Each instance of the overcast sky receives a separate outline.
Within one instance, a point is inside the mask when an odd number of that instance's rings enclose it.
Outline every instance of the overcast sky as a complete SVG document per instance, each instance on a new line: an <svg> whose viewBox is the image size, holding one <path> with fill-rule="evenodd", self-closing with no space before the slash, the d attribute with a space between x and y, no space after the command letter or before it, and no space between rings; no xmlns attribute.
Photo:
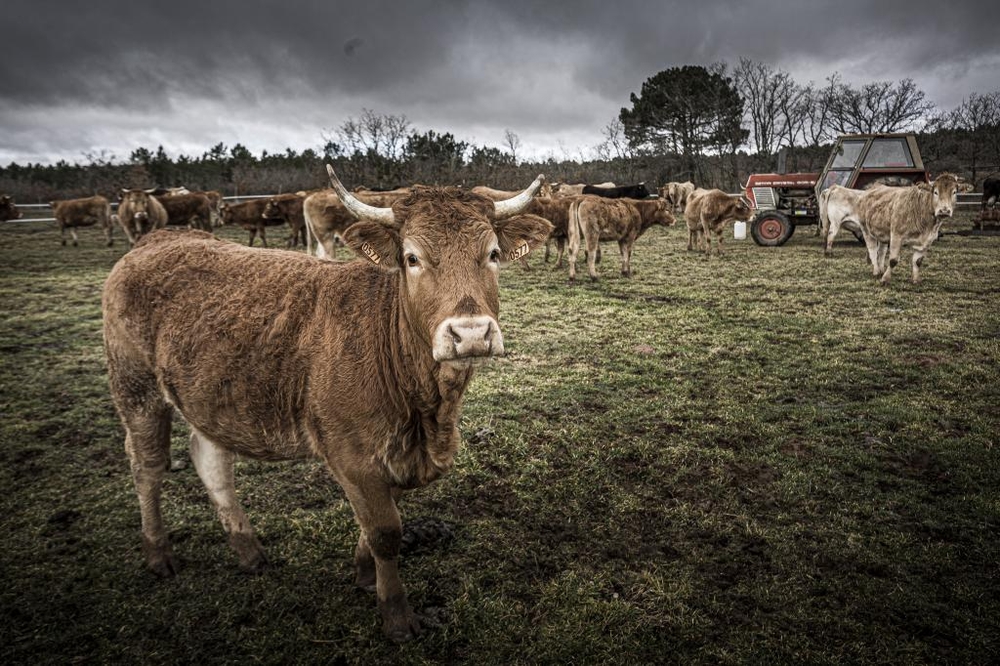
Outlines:
<svg viewBox="0 0 1000 666"><path fill-rule="evenodd" d="M519 157L589 157L607 125L647 78L669 67L753 58L786 70L800 83L818 82L837 71L850 83L911 78L939 108L951 109L970 93L1000 90L1000 1L898 0L867 2L713 0L679 3L646 1L528 2L524 0L380 2L215 0L152 2L137 0L3 0L3 35L0 39L0 164L84 160L87 153L125 160L135 148L163 146L170 155L199 156L217 143L246 145L252 152L315 149L345 121L369 109L378 114L406 116L414 130L447 132L476 145L502 147L504 131L510 128L522 141Z"/></svg>

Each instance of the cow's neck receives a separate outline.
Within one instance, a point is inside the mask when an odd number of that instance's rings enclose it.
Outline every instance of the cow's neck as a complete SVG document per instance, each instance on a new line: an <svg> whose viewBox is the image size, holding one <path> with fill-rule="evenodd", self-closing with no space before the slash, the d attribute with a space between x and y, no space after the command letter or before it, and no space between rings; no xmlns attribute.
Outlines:
<svg viewBox="0 0 1000 666"><path fill-rule="evenodd" d="M640 215L640 223L637 236L643 233L654 224L655 214L653 206L646 202L639 201L635 203Z"/></svg>
<svg viewBox="0 0 1000 666"><path fill-rule="evenodd" d="M425 485L450 469L461 439L457 425L463 395L473 375L473 368L439 363L433 359L430 341L420 335L419 329L402 301L406 289L402 285L392 296L391 316L395 319L395 325L390 327L392 333L385 338L386 346L382 353L387 364L385 375L386 387L392 396L400 433L396 442L388 443L394 450L386 452L395 459L393 471L397 482L404 487Z"/></svg>

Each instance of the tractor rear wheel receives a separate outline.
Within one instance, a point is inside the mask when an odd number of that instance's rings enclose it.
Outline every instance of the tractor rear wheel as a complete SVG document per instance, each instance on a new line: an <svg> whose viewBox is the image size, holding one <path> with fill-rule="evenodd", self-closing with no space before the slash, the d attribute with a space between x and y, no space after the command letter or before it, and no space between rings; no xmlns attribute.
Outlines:
<svg viewBox="0 0 1000 666"><path fill-rule="evenodd" d="M771 247L783 245L792 235L794 231L794 226L785 214L775 210L768 210L758 214L751 224L751 234L754 240L758 245Z"/></svg>

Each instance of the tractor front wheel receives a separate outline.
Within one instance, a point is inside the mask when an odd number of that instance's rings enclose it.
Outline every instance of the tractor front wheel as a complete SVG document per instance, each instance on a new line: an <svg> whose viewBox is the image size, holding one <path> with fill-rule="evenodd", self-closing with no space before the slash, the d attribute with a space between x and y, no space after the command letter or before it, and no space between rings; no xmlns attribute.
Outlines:
<svg viewBox="0 0 1000 666"><path fill-rule="evenodd" d="M774 210L770 210L759 213L751 224L751 234L754 240L758 245L772 247L783 245L791 236L794 231L794 226L785 214Z"/></svg>

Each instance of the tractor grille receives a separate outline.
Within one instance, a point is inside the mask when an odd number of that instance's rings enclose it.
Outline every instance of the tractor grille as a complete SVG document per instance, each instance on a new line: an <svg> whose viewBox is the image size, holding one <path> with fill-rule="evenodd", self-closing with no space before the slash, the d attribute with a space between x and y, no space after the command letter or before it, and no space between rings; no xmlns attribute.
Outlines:
<svg viewBox="0 0 1000 666"><path fill-rule="evenodd" d="M757 209L762 210L777 209L777 199L775 189L768 187L756 187L752 188Z"/></svg>

